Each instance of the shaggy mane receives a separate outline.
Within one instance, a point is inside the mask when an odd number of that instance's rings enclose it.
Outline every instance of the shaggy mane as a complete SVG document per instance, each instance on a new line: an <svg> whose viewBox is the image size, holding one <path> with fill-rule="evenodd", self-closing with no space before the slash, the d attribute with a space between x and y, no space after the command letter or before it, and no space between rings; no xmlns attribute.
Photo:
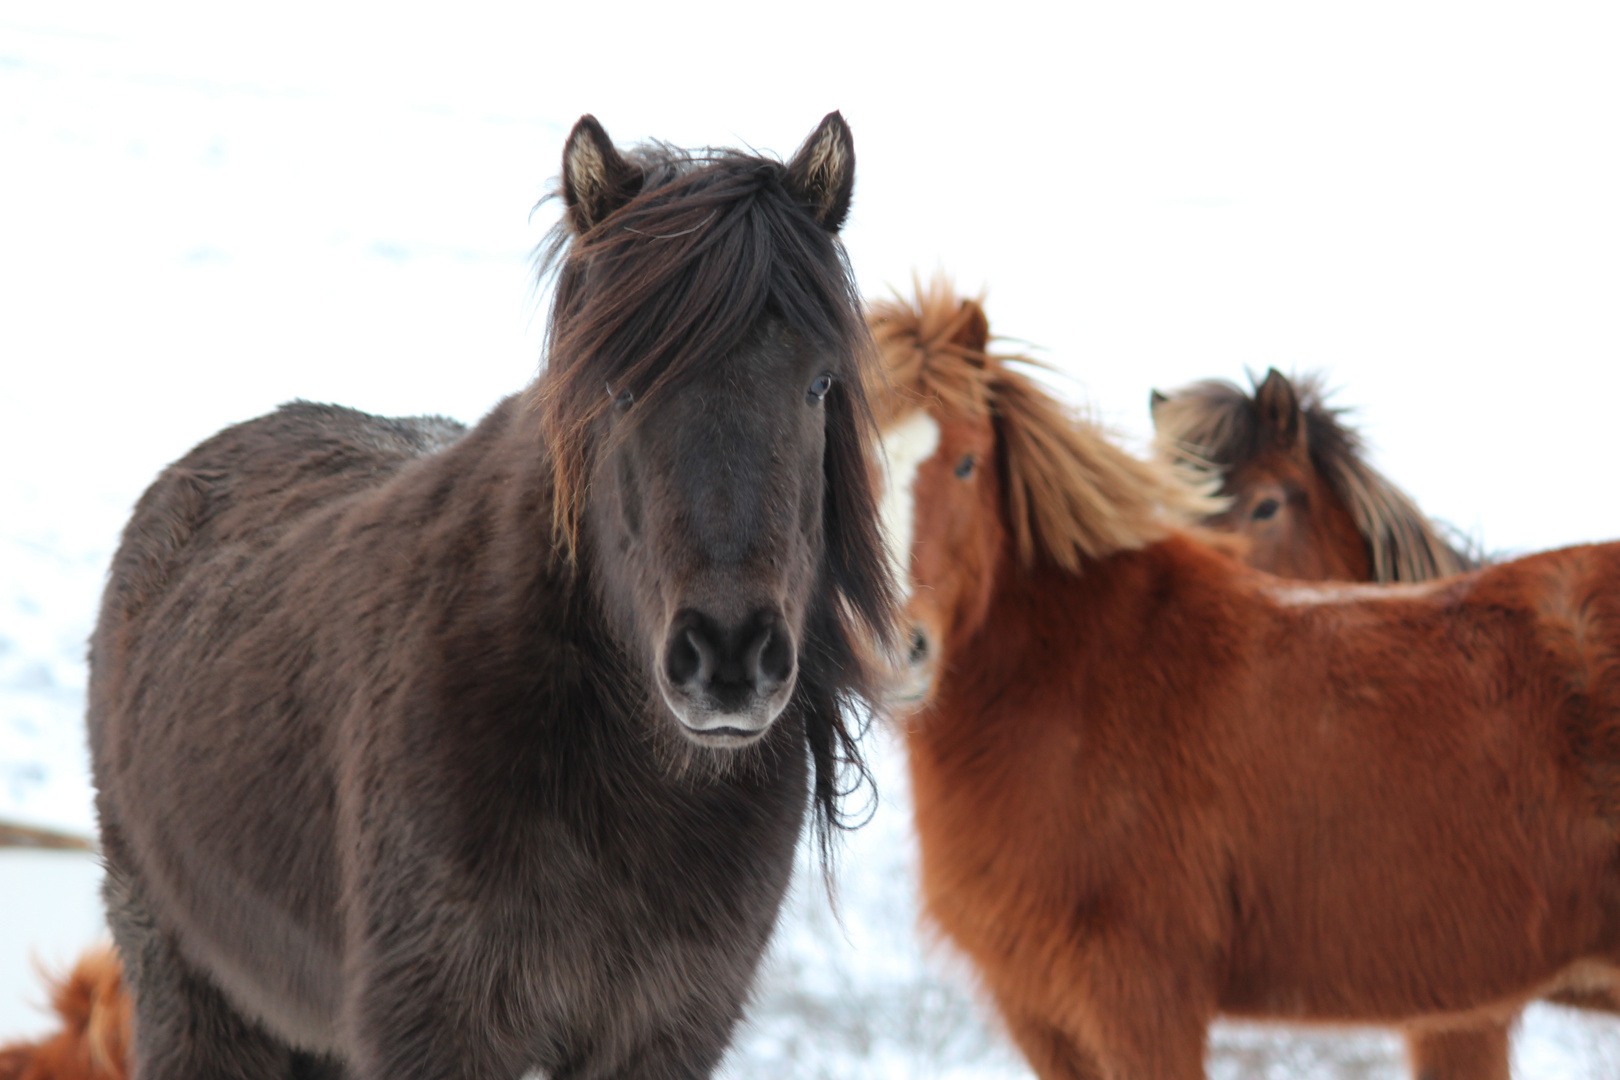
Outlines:
<svg viewBox="0 0 1620 1080"><path fill-rule="evenodd" d="M1311 465L1347 507L1369 549L1377 582L1421 582L1478 567L1480 558L1453 545L1405 492L1367 463L1362 436L1342 420L1347 410L1329 406L1320 371L1291 379L1300 407ZM1209 379L1179 389L1155 406L1156 448L1164 461L1221 476L1263 452L1269 436L1252 395L1228 380Z"/></svg>
<svg viewBox="0 0 1620 1080"><path fill-rule="evenodd" d="M553 525L558 543L571 558L577 546L580 515L588 494L590 431L617 394L633 394L635 408L647 408L701 365L741 347L767 314L776 315L828 354L854 358L855 371L839 370L839 377L860 379L871 345L859 318L860 302L842 246L787 189L787 166L773 159L730 149L691 151L651 142L626 153L625 160L642 173L639 194L583 234L576 235L566 213L538 252L539 276L558 275L547 334L545 371L533 391L555 470Z"/></svg>
<svg viewBox="0 0 1620 1080"><path fill-rule="evenodd" d="M979 301L959 298L947 281L936 279L928 285L916 284L914 301L899 297L871 304L867 315L889 382L888 393L876 395L880 426L885 428L919 408L939 416L960 413L994 417L1002 445L1010 523L1020 561L1030 566L1043 557L1072 573L1079 573L1084 560L1143 547L1220 509L1208 479L1172 462L1136 459L1113 442L1108 431L1076 415L1012 365L1045 366L1025 356L990 352L961 342L992 339Z"/></svg>

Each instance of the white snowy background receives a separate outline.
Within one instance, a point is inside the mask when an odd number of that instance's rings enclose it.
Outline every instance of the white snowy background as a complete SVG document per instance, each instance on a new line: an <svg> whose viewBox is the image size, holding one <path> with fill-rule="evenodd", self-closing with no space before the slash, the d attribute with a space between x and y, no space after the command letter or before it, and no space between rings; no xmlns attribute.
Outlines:
<svg viewBox="0 0 1620 1080"><path fill-rule="evenodd" d="M491 4L221 3L0 0L0 816L87 832L92 826L82 738L85 642L116 533L138 492L163 465L216 429L298 396L388 413L442 412L470 421L535 374L544 309L526 259L556 212L539 206L570 124L588 110L618 139L749 145L788 154L828 108L841 108L856 135L859 185L846 243L869 295L943 268L967 291L985 290L994 329L1034 344L1067 375L1061 389L1135 441L1146 435L1148 389L1245 371L1326 369L1375 447L1375 460L1428 509L1502 552L1620 536L1612 470L1620 339L1620 18L1612 4L954 4ZM873 823L848 844L840 868L841 925L831 917L810 864L762 981L759 1005L728 1066L734 1076L1024 1077L1027 1072L979 1011L962 966L916 930L906 793L898 748L881 732L872 741L884 798ZM43 1027L29 956L60 966L100 932L93 860L75 855L0 853L0 1039ZM1218 1026L1211 1075L1399 1077L1398 1046L1384 1032L1302 1036ZM1620 1024L1536 1006L1520 1029L1514 1068L1522 1077L1599 1077L1620 1073Z"/></svg>

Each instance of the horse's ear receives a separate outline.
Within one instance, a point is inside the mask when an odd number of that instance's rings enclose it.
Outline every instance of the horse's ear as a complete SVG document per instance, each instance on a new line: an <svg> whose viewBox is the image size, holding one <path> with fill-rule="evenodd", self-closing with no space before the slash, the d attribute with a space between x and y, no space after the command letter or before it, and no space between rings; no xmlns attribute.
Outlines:
<svg viewBox="0 0 1620 1080"><path fill-rule="evenodd" d="M853 191L855 159L851 134L840 113L835 111L825 117L796 153L787 167L787 184L791 192L804 203L818 223L829 232L838 232L847 216Z"/></svg>
<svg viewBox="0 0 1620 1080"><path fill-rule="evenodd" d="M1156 389L1150 389L1150 414L1156 425L1160 409L1169 399L1169 397Z"/></svg>
<svg viewBox="0 0 1620 1080"><path fill-rule="evenodd" d="M959 311L960 325L953 334L950 340L952 344L968 352L982 354L987 350L990 336L988 321L981 305L975 300L968 299L961 301Z"/></svg>
<svg viewBox="0 0 1620 1080"><path fill-rule="evenodd" d="M566 142L563 155L562 188L565 201L575 232L581 234L588 231L636 195L644 181L640 170L626 161L617 151L604 129L592 115L586 113L575 125Z"/></svg>
<svg viewBox="0 0 1620 1080"><path fill-rule="evenodd" d="M1303 446L1304 434L1300 407L1296 391L1290 380L1274 368L1270 368L1265 378L1255 390L1254 400L1261 424L1271 433L1273 438L1284 446Z"/></svg>

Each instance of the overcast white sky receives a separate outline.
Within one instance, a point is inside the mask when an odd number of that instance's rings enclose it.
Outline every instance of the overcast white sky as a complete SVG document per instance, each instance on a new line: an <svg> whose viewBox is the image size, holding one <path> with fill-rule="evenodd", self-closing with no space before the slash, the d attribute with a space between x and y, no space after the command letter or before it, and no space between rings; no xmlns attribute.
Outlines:
<svg viewBox="0 0 1620 1080"><path fill-rule="evenodd" d="M300 395L385 411L443 411L471 420L534 372L541 324L524 257L553 214L529 211L556 168L562 137L580 112L593 111L616 138L751 144L788 154L827 109L841 108L855 131L859 168L849 247L868 294L940 267L987 295L993 328L1036 343L1075 380L1068 392L1129 431L1145 432L1147 391L1203 376L1324 367L1361 415L1382 464L1432 512L1480 532L1489 547L1525 549L1620 535L1609 457L1620 355L1620 11L1611 4L954 5L558 4L128 3L0 0L0 493L44 488L121 511L162 464L220 426Z"/></svg>

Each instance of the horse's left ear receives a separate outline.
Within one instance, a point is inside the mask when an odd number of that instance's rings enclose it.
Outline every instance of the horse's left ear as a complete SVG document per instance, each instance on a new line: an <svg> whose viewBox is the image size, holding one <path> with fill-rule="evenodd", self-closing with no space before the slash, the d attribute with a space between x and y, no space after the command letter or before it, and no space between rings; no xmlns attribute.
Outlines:
<svg viewBox="0 0 1620 1080"><path fill-rule="evenodd" d="M827 115L799 149L787 167L786 181L790 191L803 202L817 222L829 232L838 232L848 213L853 190L855 161L852 136L840 113L835 111Z"/></svg>
<svg viewBox="0 0 1620 1080"><path fill-rule="evenodd" d="M565 145L563 157L562 188L568 212L576 233L584 234L635 196L643 183L642 173L619 154L606 132L593 115L586 114L576 123Z"/></svg>
<svg viewBox="0 0 1620 1080"><path fill-rule="evenodd" d="M1303 446L1304 436L1300 406L1295 388L1289 379L1274 368L1270 368L1265 378L1256 389L1254 399L1261 423L1279 443L1287 447Z"/></svg>

